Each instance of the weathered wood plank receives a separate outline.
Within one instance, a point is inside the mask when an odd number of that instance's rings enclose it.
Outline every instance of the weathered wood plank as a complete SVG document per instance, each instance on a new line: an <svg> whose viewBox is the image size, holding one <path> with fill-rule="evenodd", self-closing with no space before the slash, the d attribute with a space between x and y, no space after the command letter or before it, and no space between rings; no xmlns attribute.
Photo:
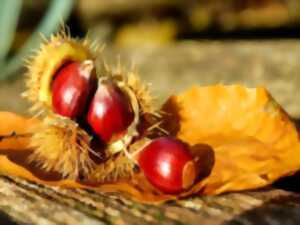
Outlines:
<svg viewBox="0 0 300 225"><path fill-rule="evenodd" d="M98 224L168 224L188 224L195 225L200 223L204 225L209 224L219 225L224 223L229 224L296 224L300 224L300 195L280 190L272 189L254 192L238 193L234 193L217 196L194 197L189 199L154 206L136 203L116 194L111 195L84 190L65 189L40 185L17 178L2 176L0 178L0 211L4 212L7 220L13 219L18 224Z"/></svg>
<svg viewBox="0 0 300 225"><path fill-rule="evenodd" d="M114 49L108 48L104 49L104 54L110 63L115 65L119 55L123 64L128 65L135 64L143 79L153 84L151 88L159 100L163 100L172 93L177 93L193 85L207 85L219 83L228 84L240 83L252 87L263 85L268 89L279 103L294 117L300 117L300 78L299 74L300 68L300 40L271 40L249 41L203 41L199 42L191 41L187 41L155 49L151 48L123 49Z"/></svg>

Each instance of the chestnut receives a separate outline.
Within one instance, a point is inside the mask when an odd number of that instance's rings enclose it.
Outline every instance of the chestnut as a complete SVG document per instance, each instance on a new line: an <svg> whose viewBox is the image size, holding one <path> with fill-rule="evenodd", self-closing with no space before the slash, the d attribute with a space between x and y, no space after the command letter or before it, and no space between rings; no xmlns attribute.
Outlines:
<svg viewBox="0 0 300 225"><path fill-rule="evenodd" d="M176 194L188 188L195 182L196 176L196 165L192 155L189 151L188 147L180 141L170 137L162 137L153 140L147 145L141 151L138 156L138 163L145 176L149 181L153 185L160 190L166 193L172 194Z"/></svg>
<svg viewBox="0 0 300 225"><path fill-rule="evenodd" d="M88 99L90 95L94 88L96 77L94 71L94 63L90 60L86 60L82 62L69 62L62 66L55 75L52 84L52 103L53 111L58 114L69 118L74 119L80 116L84 111L87 105Z"/></svg>
<svg viewBox="0 0 300 225"><path fill-rule="evenodd" d="M125 133L128 127L132 122L134 118L134 114L133 110L131 106L130 99L127 95L117 84L112 81L108 80L101 80L100 78L96 92L90 104L87 116L88 123L94 132L100 139L106 143L112 142L122 137Z"/></svg>

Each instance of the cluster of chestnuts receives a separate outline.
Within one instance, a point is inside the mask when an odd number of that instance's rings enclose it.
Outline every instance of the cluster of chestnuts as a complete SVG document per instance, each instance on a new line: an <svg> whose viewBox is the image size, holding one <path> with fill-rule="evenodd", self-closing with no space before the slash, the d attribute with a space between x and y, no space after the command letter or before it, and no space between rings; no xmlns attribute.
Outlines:
<svg viewBox="0 0 300 225"><path fill-rule="evenodd" d="M119 87L110 80L100 80L96 86L97 80L93 70L87 72L85 69L88 64L93 62L87 61L82 62L71 62L64 65L57 73L54 78L51 89L52 91L52 102L54 112L62 116L72 119L78 119L84 115L87 118L84 118L95 134L104 142L111 142L111 141L124 133L132 121L134 116L129 99L122 91Z"/></svg>
<svg viewBox="0 0 300 225"><path fill-rule="evenodd" d="M67 53L67 57L60 61L60 65L54 70L49 83L49 89L51 93L49 104L53 113L59 117L74 121L92 137L105 145L115 145L127 135L133 123L135 123L135 133L128 139L126 145L117 150L118 153L143 136L139 132L138 127L142 120L135 117L141 117L141 104L135 92L121 82L119 82L109 76L97 76L92 57L76 57L70 57L71 53ZM134 161L144 174L151 184L163 192L175 194L180 192L190 187L195 181L197 173L196 165L192 155L186 145L180 141L168 136L151 139L148 138L144 145L138 149L137 154L131 155ZM48 45L54 45L53 42L57 41L56 49L65 44L64 49L74 47L74 40L62 36L52 40ZM74 55L79 54L80 50L75 48ZM43 79L35 79L36 83Z"/></svg>

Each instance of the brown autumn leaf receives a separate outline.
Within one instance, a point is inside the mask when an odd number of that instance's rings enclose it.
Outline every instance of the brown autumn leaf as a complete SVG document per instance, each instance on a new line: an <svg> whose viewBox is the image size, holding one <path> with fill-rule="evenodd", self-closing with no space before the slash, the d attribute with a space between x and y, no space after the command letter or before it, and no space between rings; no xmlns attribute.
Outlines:
<svg viewBox="0 0 300 225"><path fill-rule="evenodd" d="M177 96L172 97L164 104L164 109L167 113L165 126L178 138L189 144L194 155L198 157L200 174L198 182L188 190L178 195L168 195L159 191L147 182L142 173L137 173L131 180L123 180L113 183L96 183L92 181L74 181L66 179L62 179L60 174L54 173L47 173L28 161L28 157L32 151L29 145L30 135L25 135L40 121L24 118L9 112L0 112L0 121L4 121L0 127L0 136L8 136L12 137L0 139L0 173L22 177L38 183L71 188L87 188L105 192L120 192L138 201L152 203L185 197L194 193L207 194L217 194L225 192L251 189L266 186L281 177L289 175L300 169L300 147L296 128L287 115L268 93L264 88L249 89L238 85L228 86L217 85L206 87L195 87ZM13 132L19 134L10 136Z"/></svg>
<svg viewBox="0 0 300 225"><path fill-rule="evenodd" d="M280 177L291 175L300 169L300 149L298 132L287 114L277 103L263 87L253 88L248 88L238 85L227 86L219 85L204 87L194 87L179 95L171 97L163 107L171 116L166 126L180 139L191 145L200 143L209 145L213 148L215 161L213 168L209 176L205 180L203 194L219 194L224 192L235 191L258 188L271 184ZM174 119L179 122L174 124Z"/></svg>

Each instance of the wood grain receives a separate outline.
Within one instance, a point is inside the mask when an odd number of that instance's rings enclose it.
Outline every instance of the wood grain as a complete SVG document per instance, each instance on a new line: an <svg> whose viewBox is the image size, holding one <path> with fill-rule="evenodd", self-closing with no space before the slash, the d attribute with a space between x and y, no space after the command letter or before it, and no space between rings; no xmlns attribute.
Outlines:
<svg viewBox="0 0 300 225"><path fill-rule="evenodd" d="M135 224L139 225L148 224L188 224L195 225L200 223L204 225L213 224L215 225L228 224L300 224L300 195L280 190L273 189L251 192L226 194L221 196L194 197L176 202L172 202L159 205L146 205L137 203L116 194L112 195L103 194L90 191L65 189L40 185L17 178L2 176L0 178L0 212L1 224L70 224L74 225L79 224Z"/></svg>

